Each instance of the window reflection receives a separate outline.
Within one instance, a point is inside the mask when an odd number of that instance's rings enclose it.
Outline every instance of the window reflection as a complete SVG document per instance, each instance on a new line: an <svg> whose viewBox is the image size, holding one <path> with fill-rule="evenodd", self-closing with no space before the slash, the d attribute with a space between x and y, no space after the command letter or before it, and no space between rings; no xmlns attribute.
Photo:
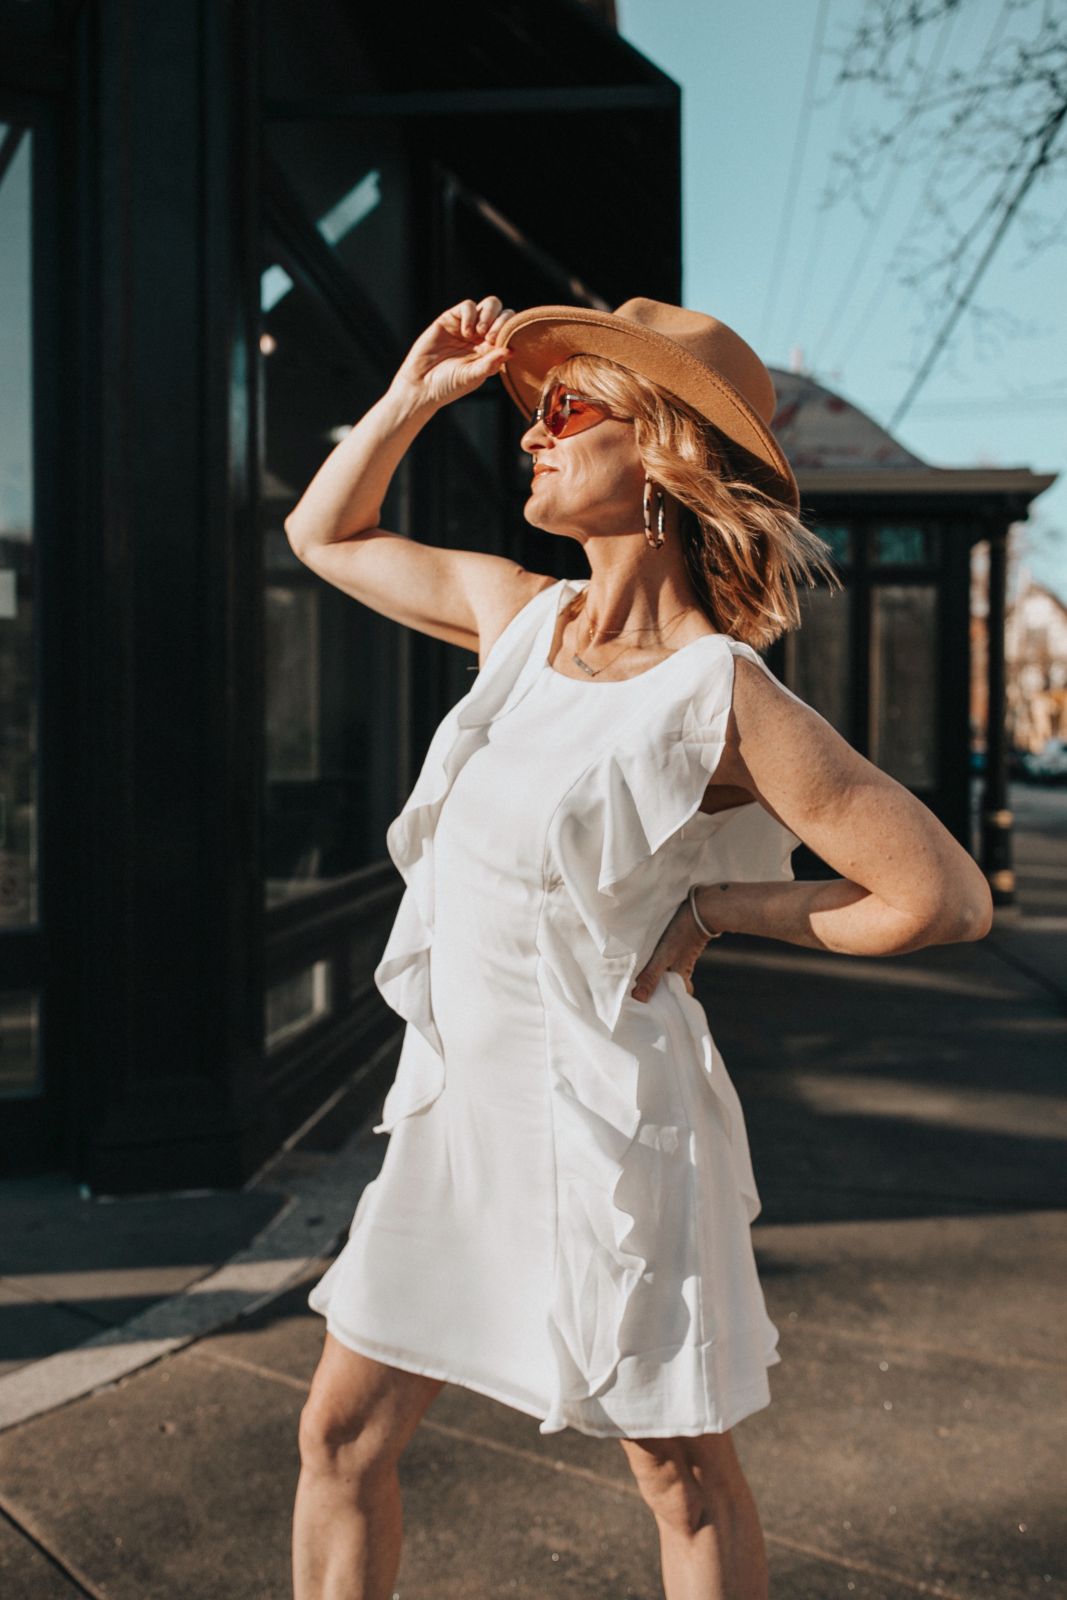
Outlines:
<svg viewBox="0 0 1067 1600"><path fill-rule="evenodd" d="M410 302L410 236L407 230L408 159L400 132L393 123L360 118L340 125L331 121L270 123L266 131L269 151L297 197L303 213L333 250L340 264L369 299L406 349L411 336L406 313Z"/></svg>
<svg viewBox="0 0 1067 1600"><path fill-rule="evenodd" d="M273 1050L297 1036L329 1013L332 1003L329 964L324 960L319 960L303 971L267 989L265 1008L265 1037L268 1050Z"/></svg>
<svg viewBox="0 0 1067 1600"><path fill-rule="evenodd" d="M388 383L318 296L295 281L264 316L265 470L261 496L265 547L266 717L265 735L267 776L265 862L267 904L283 901L385 857L385 831L397 808L398 722L397 626L324 581L296 560L284 532L283 521L344 430L378 398ZM276 258L265 263L264 279L286 264Z"/></svg>
<svg viewBox="0 0 1067 1600"><path fill-rule="evenodd" d="M16 1097L33 1093L40 1089L39 1016L39 997L34 993L0 996L0 1097Z"/></svg>
<svg viewBox="0 0 1067 1600"><path fill-rule="evenodd" d="M0 123L0 393L0 927L21 927L37 921L37 706L33 523L32 440L31 131Z"/></svg>

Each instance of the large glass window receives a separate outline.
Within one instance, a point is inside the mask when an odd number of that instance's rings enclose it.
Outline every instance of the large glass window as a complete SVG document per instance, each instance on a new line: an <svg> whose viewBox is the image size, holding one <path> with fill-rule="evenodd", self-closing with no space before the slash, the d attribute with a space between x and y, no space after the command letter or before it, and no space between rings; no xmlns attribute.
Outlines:
<svg viewBox="0 0 1067 1600"><path fill-rule="evenodd" d="M0 123L0 459L0 928L31 926L38 918L37 810L38 806L37 769L36 598L34 589L32 396L31 180L32 134L28 129Z"/></svg>
<svg viewBox="0 0 1067 1600"><path fill-rule="evenodd" d="M343 122L309 121L271 123L267 130L267 147L303 214L405 350L417 331L408 325L411 274L418 263L412 261L407 228L407 155L396 122L354 118Z"/></svg>
<svg viewBox="0 0 1067 1600"><path fill-rule="evenodd" d="M291 550L282 524L316 471L353 422L378 398L389 380L364 354L349 325L287 269L281 251L268 249L262 279L262 333L265 409L265 470L261 493L264 523L266 635L266 894L268 905L288 899L385 857L385 831L400 805L397 781L401 718L398 668L399 628L301 565Z"/></svg>
<svg viewBox="0 0 1067 1600"><path fill-rule="evenodd" d="M843 737L851 738L852 702L850 668L850 640L852 593L848 590L834 591L819 585L813 589L801 588L800 601L803 619L800 629L786 635L786 678L792 690L828 720Z"/></svg>
<svg viewBox="0 0 1067 1600"><path fill-rule="evenodd" d="M870 755L873 762L904 785L918 789L932 788L936 781L936 716L940 698L938 682L937 589L935 584L877 585L871 590L870 685Z"/></svg>
<svg viewBox="0 0 1067 1600"><path fill-rule="evenodd" d="M0 929L29 928L38 921L37 819L38 815L38 697L36 675L37 600L34 579L32 296L32 131L26 127L0 123L0 486ZM39 1091L41 1078L39 998L34 992L0 994L0 1097L22 1097Z"/></svg>

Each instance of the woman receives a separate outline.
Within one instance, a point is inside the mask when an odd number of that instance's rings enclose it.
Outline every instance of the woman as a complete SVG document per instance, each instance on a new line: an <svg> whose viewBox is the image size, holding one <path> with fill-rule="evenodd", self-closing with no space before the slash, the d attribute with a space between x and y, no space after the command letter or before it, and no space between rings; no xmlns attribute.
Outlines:
<svg viewBox="0 0 1067 1600"><path fill-rule="evenodd" d="M989 890L976 864L918 800L858 754L768 670L755 650L799 622L795 579L831 572L823 545L799 523L796 483L768 427L775 404L770 375L744 341L712 317L638 299L611 313L546 306L514 315L494 296L448 309L416 341L387 392L328 457L285 525L295 552L314 572L389 618L479 654L479 678L437 730L413 793L387 836L407 889L375 980L409 1026L379 1130L392 1133L380 1175L361 1195L347 1246L309 1296L327 1320L324 1350L301 1421L302 1468L293 1523L296 1600L376 1600L392 1594L402 1537L397 1458L444 1381L460 1382L539 1418L544 1434L568 1427L620 1442L658 1526L667 1600L763 1597L768 1577L759 1517L730 1436L736 1421L770 1403L767 1369L780 1359L756 1273L749 1228L759 1206L740 1106L691 985L694 963L710 938L736 931L867 957L984 936L992 921ZM521 441L534 469L524 516L538 530L582 544L591 578L558 582L491 555L426 547L379 528L380 506L397 463L431 415L497 373L531 422ZM794 882L789 855L801 839L842 876L834 881Z"/></svg>

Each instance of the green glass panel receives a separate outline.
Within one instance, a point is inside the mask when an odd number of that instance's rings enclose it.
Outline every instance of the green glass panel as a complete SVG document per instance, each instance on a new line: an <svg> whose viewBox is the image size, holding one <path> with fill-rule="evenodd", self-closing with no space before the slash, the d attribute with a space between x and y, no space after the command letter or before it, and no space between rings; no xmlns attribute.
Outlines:
<svg viewBox="0 0 1067 1600"><path fill-rule="evenodd" d="M903 564L922 565L928 563L931 558L929 530L919 526L909 525L883 525L876 528L872 549L872 559L879 564Z"/></svg>
<svg viewBox="0 0 1067 1600"><path fill-rule="evenodd" d="M814 531L828 545L835 560L841 564L848 564L852 559L852 538L850 526L843 524L824 524L816 527Z"/></svg>

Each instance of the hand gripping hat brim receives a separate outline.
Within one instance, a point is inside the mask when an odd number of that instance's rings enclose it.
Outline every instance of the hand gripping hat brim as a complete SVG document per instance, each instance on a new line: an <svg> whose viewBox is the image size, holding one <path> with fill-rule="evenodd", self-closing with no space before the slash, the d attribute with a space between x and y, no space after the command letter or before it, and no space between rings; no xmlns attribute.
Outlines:
<svg viewBox="0 0 1067 1600"><path fill-rule="evenodd" d="M585 354L606 358L649 380L694 409L739 451L735 463L740 472L797 513L800 497L794 476L769 426L777 406L772 377L751 347L724 323L704 314L639 297L629 300L612 312L573 306L539 306L515 313L499 331L496 340L515 352L500 374L506 390L526 417L531 417L540 399L546 373L572 355Z"/></svg>

